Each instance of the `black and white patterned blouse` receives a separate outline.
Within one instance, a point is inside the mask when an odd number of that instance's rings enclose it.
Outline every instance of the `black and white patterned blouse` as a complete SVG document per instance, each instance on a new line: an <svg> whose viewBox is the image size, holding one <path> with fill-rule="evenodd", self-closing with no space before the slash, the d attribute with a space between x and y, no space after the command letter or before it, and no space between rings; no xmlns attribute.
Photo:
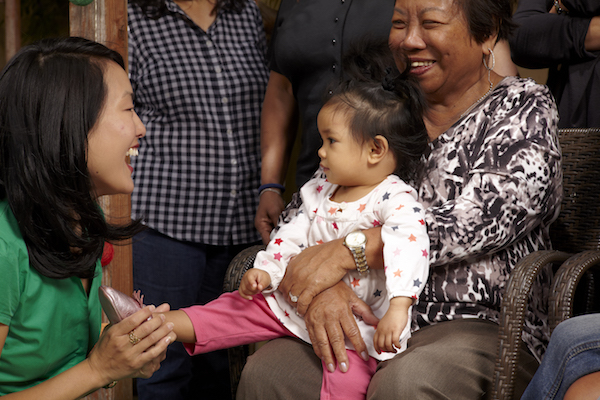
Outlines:
<svg viewBox="0 0 600 400"><path fill-rule="evenodd" d="M427 208L426 219L431 242L430 277L415 309L415 328L450 319L473 317L482 318L498 322L500 305L506 282L512 269L521 258L533 251L550 248L548 227L558 215L562 194L561 156L557 134L558 117L555 103L548 89L529 80L506 77L485 100L433 142L427 160L428 176L420 188L420 200ZM528 314L523 338L533 352L539 355L547 338L546 305L537 301ZM550 277L544 274L534 287L534 297L539 298L544 283Z"/></svg>
<svg viewBox="0 0 600 400"><path fill-rule="evenodd" d="M426 208L426 220L431 243L430 256L430 276L417 304L413 307L413 330L438 322L461 318L479 318L498 322L501 300L510 271L522 257L533 251L550 248L549 225L558 216L562 193L561 155L557 135L558 116L554 100L546 86L538 85L532 80L509 77L503 79L483 101L431 143L426 163L427 175L419 190L419 200ZM534 285L532 296L534 300L527 313L523 339L534 354L540 357L548 340L547 305L543 291L548 286L551 270L543 273ZM295 205L291 203L284 218L294 214Z"/></svg>
<svg viewBox="0 0 600 400"><path fill-rule="evenodd" d="M135 94L135 109L147 128L147 134L141 141L139 157L133 158L135 189L131 200L134 217L144 217L148 226L178 240L215 245L224 245L250 243L260 239L254 227L254 218L258 201L257 189L260 184L260 116L268 75L265 58L266 42L261 16L254 1L249 0L241 14L220 11L207 33L192 22L173 0L166 0L167 12L157 20L146 18L138 6L128 4L129 30L129 72Z"/></svg>

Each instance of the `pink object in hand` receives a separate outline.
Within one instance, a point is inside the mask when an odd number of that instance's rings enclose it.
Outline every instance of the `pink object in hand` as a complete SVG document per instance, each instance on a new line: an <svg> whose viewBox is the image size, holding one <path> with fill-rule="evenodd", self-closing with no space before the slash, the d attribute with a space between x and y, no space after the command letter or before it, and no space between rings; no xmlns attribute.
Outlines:
<svg viewBox="0 0 600 400"><path fill-rule="evenodd" d="M140 290L133 293L133 297L128 296L121 292L111 287L103 285L99 287L98 294L101 305L111 324L115 324L133 314L144 307L143 300L143 295L140 294Z"/></svg>

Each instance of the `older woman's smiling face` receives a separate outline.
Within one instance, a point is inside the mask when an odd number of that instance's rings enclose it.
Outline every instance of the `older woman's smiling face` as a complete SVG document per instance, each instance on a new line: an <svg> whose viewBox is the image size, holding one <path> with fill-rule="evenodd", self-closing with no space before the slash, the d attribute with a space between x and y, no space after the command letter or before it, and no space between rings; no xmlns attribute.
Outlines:
<svg viewBox="0 0 600 400"><path fill-rule="evenodd" d="M476 43L469 32L466 19L461 10L452 0L396 0L389 41L398 64L402 64L403 55L407 56L412 67L412 72L418 79L429 100L441 99L450 94L463 92L476 82L485 71L482 61L482 45Z"/></svg>

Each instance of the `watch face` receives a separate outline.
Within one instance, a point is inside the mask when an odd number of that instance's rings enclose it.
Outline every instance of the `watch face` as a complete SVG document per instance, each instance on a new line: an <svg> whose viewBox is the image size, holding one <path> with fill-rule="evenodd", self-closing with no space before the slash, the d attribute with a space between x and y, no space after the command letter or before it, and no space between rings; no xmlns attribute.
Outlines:
<svg viewBox="0 0 600 400"><path fill-rule="evenodd" d="M357 231L351 233L347 235L345 241L347 245L353 247L357 247L362 246L366 244L366 237L363 232Z"/></svg>

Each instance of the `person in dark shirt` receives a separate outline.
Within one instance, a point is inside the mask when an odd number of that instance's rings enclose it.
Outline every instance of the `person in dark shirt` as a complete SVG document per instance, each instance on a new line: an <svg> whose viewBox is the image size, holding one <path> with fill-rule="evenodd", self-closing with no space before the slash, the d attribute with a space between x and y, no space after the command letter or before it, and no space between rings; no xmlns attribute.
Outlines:
<svg viewBox="0 0 600 400"><path fill-rule="evenodd" d="M518 25L515 34L509 39L513 61L520 66L528 68L549 68L547 84L557 101L559 112L559 128L578 127L600 127L600 64L598 56L600 52L600 2L596 0L521 0L512 20Z"/></svg>

